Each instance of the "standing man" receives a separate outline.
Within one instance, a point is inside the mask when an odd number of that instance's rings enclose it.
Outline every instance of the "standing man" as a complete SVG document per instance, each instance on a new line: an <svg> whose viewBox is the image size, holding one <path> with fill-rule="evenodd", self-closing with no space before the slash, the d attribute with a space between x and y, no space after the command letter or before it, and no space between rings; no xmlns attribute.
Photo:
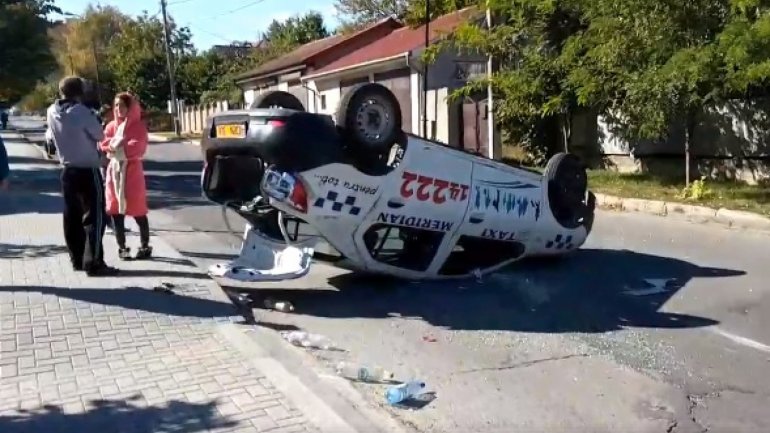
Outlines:
<svg viewBox="0 0 770 433"><path fill-rule="evenodd" d="M102 242L104 231L104 221L105 209L103 180L100 171L101 159L96 145L104 136L101 125L92 111L82 104L84 93L83 81L78 77L66 77L59 82L60 99L56 101L48 108L47 115L48 126L55 142L62 167L61 180L65 206L63 216L65 240L73 267L77 270L84 270L90 276L109 276L117 274L117 269L107 266L104 261Z"/></svg>

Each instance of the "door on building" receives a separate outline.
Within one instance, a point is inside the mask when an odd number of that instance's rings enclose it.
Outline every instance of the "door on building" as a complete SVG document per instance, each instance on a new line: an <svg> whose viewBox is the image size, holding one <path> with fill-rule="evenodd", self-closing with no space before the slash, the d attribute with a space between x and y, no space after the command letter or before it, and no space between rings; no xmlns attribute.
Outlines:
<svg viewBox="0 0 770 433"><path fill-rule="evenodd" d="M467 151L487 157L489 146L487 121L488 123L488 108L486 95L478 94L464 98L462 106L462 123L461 121L462 132L460 135L462 138L462 147Z"/></svg>
<svg viewBox="0 0 770 433"><path fill-rule="evenodd" d="M411 73L409 67L396 70L374 74L374 81L390 89L395 96L399 103L402 115L402 129L406 132L413 133L411 124L412 110L411 87Z"/></svg>

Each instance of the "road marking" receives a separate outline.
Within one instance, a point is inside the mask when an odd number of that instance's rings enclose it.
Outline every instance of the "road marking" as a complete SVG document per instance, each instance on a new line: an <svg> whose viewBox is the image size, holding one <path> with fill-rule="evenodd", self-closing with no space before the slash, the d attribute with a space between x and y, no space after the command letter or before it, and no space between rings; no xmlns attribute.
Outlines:
<svg viewBox="0 0 770 433"><path fill-rule="evenodd" d="M731 333L717 327L711 327L710 330L715 333L724 337L738 344L758 350L766 353L770 353L770 346L764 344L754 340Z"/></svg>

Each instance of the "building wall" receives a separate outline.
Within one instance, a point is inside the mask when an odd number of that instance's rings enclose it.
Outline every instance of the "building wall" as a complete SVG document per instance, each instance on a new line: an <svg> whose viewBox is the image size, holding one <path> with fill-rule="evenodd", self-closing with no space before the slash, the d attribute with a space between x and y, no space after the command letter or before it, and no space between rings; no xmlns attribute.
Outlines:
<svg viewBox="0 0 770 433"><path fill-rule="evenodd" d="M254 89L249 89L244 91L243 98L244 98L245 106L250 106L254 100L258 92Z"/></svg>
<svg viewBox="0 0 770 433"><path fill-rule="evenodd" d="M449 97L453 91L465 85L469 79L476 75L485 73L486 64L484 56L461 54L451 48L440 53L428 67L427 88L427 103L428 137L454 147L472 150L478 148L484 150L488 148L486 131L481 131L477 134L469 132L473 128L487 128L476 117L468 118L463 113L475 113L476 109L463 109L462 105L477 104L479 110L483 110L486 104L486 97L452 102ZM415 71L412 75L412 91L417 113L413 117L417 123L414 129L415 134L422 135L422 117L423 81L422 74ZM422 69L422 49L413 53L410 60L416 70ZM478 136L484 143L468 143L468 137Z"/></svg>
<svg viewBox="0 0 770 433"><path fill-rule="evenodd" d="M761 100L748 103L733 101L700 116L695 131L691 153L694 161L692 169L694 173L720 178L737 179L753 184L770 178L770 102ZM685 126L683 121L672 122L667 138L654 141L629 142L614 131L605 117L593 112L585 112L572 122L572 150L586 156L593 161L602 160L608 167L627 172L645 171L672 176L684 176L684 152Z"/></svg>
<svg viewBox="0 0 770 433"><path fill-rule="evenodd" d="M316 100L314 112L328 114L334 116L340 101L341 97L340 80L336 79L327 79L325 80L313 81L313 87L315 87L318 93L315 97Z"/></svg>

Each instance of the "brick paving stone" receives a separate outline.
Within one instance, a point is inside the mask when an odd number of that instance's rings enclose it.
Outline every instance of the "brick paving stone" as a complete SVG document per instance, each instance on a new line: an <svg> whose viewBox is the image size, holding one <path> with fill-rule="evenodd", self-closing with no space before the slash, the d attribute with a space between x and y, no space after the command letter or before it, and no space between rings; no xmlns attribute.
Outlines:
<svg viewBox="0 0 770 433"><path fill-rule="evenodd" d="M239 321L234 308L221 297L215 284L184 261L180 255L158 237L153 237L155 256L172 260L117 262L115 238L108 232L104 240L106 260L124 270L124 276L112 278L89 278L72 270L62 244L60 214L33 213L17 214L7 207L19 201L0 202L0 253L6 247L26 254L7 253L0 262L0 424L4 433L19 431L111 431L130 424L138 431L167 431L300 432L317 431L297 408L282 405L287 398L276 390L266 374L254 367L215 330L219 323ZM158 293L150 289L164 280L177 287L175 296ZM30 201L55 199L30 193L24 206L29 209ZM138 241L131 232L129 242Z"/></svg>

